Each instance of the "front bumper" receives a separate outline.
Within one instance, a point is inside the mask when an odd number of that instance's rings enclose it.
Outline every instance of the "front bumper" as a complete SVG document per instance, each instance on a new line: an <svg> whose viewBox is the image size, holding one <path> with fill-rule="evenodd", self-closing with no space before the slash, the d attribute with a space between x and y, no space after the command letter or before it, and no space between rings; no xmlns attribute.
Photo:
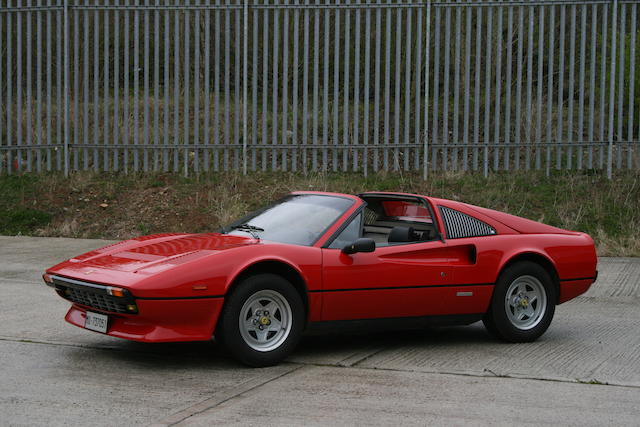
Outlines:
<svg viewBox="0 0 640 427"><path fill-rule="evenodd" d="M138 314L133 315L105 312L109 317L106 335L137 341L148 342L202 341L211 339L223 304L223 298L153 300L137 300ZM101 312L74 303L65 316L66 321L76 326L84 328L87 311Z"/></svg>
<svg viewBox="0 0 640 427"><path fill-rule="evenodd" d="M126 289L114 287L53 275L50 283L59 295L73 304L65 316L65 321L84 329L87 311L108 315L107 335L137 341L152 342L195 341L211 339L224 301L222 296L188 298L137 298ZM111 295L114 289L118 289L120 297Z"/></svg>

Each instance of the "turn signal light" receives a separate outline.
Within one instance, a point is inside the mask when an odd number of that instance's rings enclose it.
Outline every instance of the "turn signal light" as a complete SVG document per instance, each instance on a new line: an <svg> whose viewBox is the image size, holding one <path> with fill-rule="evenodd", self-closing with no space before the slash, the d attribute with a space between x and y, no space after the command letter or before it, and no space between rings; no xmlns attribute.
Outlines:
<svg viewBox="0 0 640 427"><path fill-rule="evenodd" d="M107 287L107 293L110 295L117 297L124 297L124 289L117 287Z"/></svg>
<svg viewBox="0 0 640 427"><path fill-rule="evenodd" d="M53 283L53 281L50 275L46 273L44 273L42 277L45 283L49 285Z"/></svg>

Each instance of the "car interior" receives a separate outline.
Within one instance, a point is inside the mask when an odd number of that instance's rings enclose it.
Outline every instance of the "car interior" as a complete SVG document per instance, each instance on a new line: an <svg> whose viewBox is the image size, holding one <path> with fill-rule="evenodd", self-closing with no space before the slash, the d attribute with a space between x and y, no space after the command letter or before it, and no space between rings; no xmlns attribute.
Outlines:
<svg viewBox="0 0 640 427"><path fill-rule="evenodd" d="M373 239L378 247L390 245L435 240L439 238L429 208L423 200L408 197L380 195L372 195L364 194L359 196L367 203L364 212L363 237Z"/></svg>

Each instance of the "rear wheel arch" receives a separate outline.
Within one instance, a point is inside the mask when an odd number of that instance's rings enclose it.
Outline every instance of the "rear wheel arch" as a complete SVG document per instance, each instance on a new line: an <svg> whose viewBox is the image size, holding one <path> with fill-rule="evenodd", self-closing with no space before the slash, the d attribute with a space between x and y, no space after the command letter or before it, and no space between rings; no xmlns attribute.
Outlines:
<svg viewBox="0 0 640 427"><path fill-rule="evenodd" d="M538 264L546 270L552 280L555 289L556 301L553 301L557 306L560 294L560 280L555 266L550 259L543 255L533 252L526 252L515 255L502 265L502 266L496 280L497 281L501 274L509 267L520 262L529 261Z"/></svg>
<svg viewBox="0 0 640 427"><path fill-rule="evenodd" d="M308 316L309 308L307 289L306 283L299 271L298 271L290 265L284 262L276 260L263 260L250 265L244 268L231 282L227 289L225 294L229 295L248 277L259 274L266 273L274 274L282 277L292 284L300 296L304 306L305 312L305 317Z"/></svg>

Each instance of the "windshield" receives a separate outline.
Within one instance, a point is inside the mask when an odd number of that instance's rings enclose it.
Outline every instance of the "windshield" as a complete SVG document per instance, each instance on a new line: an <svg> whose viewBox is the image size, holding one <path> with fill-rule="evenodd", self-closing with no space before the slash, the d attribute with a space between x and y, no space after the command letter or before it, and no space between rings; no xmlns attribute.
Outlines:
<svg viewBox="0 0 640 427"><path fill-rule="evenodd" d="M341 215L345 213L354 202L348 198L309 194L288 196L272 205L266 208L253 213L225 228L227 234L258 237L264 240L307 246L313 245L321 236Z"/></svg>

